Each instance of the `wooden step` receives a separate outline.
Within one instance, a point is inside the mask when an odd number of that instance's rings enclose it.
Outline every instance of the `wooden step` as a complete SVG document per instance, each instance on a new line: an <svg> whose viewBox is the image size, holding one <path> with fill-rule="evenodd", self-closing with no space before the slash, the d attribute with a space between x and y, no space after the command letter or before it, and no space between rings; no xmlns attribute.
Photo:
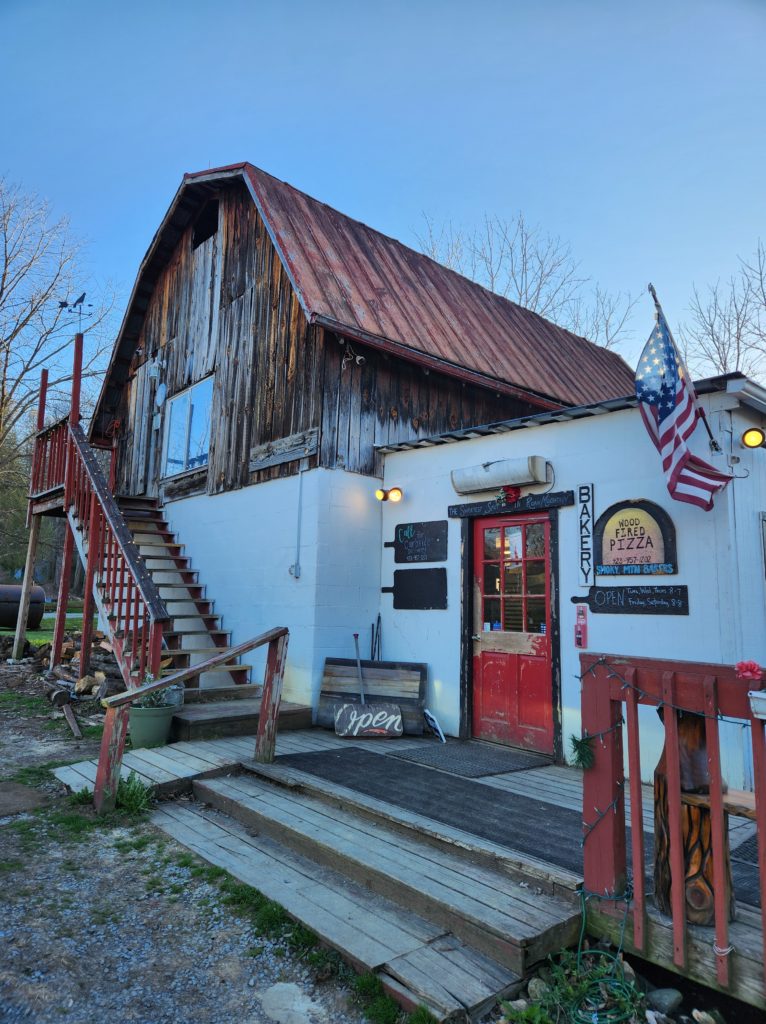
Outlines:
<svg viewBox="0 0 766 1024"><path fill-rule="evenodd" d="M171 630L163 631L163 638L168 639L174 639L192 636L208 636L212 638L218 637L224 642L209 649L213 652L218 648L228 646L228 641L230 638L230 632L223 630L206 630Z"/></svg>
<svg viewBox="0 0 766 1024"><path fill-rule="evenodd" d="M573 905L511 880L504 872L481 865L447 850L443 850L381 824L373 822L308 795L286 791L254 777L241 776L194 783L195 795L245 824L287 845L292 850L343 873L379 894L419 913L523 977L536 962L576 941L581 918Z"/></svg>
<svg viewBox="0 0 766 1024"><path fill-rule="evenodd" d="M185 704L173 717L171 735L172 740L196 740L255 734L260 712L260 699L247 699L225 700ZM280 707L278 723L278 731L307 728L311 726L311 708L283 701Z"/></svg>
<svg viewBox="0 0 766 1024"><path fill-rule="evenodd" d="M234 662L216 665L210 668L201 670L199 675L206 675L214 673L249 672L254 666L246 664L241 664ZM162 670L160 676L172 675L179 670L175 665ZM192 669L195 666L187 666Z"/></svg>
<svg viewBox="0 0 766 1024"><path fill-rule="evenodd" d="M258 684L244 684L235 686L219 686L196 689L192 688L186 690L184 698L185 705L192 703L206 703L232 700L259 699L262 691L262 686Z"/></svg>
<svg viewBox="0 0 766 1024"><path fill-rule="evenodd" d="M278 760L271 764L260 764L254 761L242 761L242 770L294 792L304 793L369 820L422 840L502 871L518 881L524 882L575 905L579 900L578 891L582 881L581 875L503 846L491 841L385 801L360 793L349 787L338 784L292 767L284 767Z"/></svg>
<svg viewBox="0 0 766 1024"><path fill-rule="evenodd" d="M323 943L335 949L359 971L376 971L386 989L407 1009L425 1005L438 1020L466 1021L478 1018L492 1007L498 998L516 994L522 985L521 978L428 920L349 881L343 875L300 856L267 837L251 835L235 821L209 810L169 803L152 814L153 823L209 863L225 869L237 879L259 890L265 896L283 906L289 915L315 932Z"/></svg>

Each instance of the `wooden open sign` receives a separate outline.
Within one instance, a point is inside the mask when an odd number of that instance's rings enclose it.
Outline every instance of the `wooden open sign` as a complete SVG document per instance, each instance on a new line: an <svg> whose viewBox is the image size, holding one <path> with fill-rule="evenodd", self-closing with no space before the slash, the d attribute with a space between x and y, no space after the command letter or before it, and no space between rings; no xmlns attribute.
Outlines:
<svg viewBox="0 0 766 1024"><path fill-rule="evenodd" d="M352 738L397 738L402 736L403 732L401 709L395 704L337 704L335 712L335 731L338 736Z"/></svg>

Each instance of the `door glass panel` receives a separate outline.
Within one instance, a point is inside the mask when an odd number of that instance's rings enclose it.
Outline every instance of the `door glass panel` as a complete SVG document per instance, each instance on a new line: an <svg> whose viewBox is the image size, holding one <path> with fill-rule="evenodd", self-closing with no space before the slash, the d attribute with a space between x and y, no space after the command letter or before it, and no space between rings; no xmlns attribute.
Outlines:
<svg viewBox="0 0 766 1024"><path fill-rule="evenodd" d="M533 633L544 634L547 632L547 625L545 617L545 598L529 598L527 602L527 632Z"/></svg>
<svg viewBox="0 0 766 1024"><path fill-rule="evenodd" d="M505 527L505 541L504 554L507 559L520 559L523 557L522 540L522 527Z"/></svg>
<svg viewBox="0 0 766 1024"><path fill-rule="evenodd" d="M504 631L523 632L523 605L521 599L509 599L504 602Z"/></svg>
<svg viewBox="0 0 766 1024"><path fill-rule="evenodd" d="M196 468L207 464L210 444L210 425L213 391L213 378L209 377L190 391L191 407L191 414L189 428L187 468Z"/></svg>
<svg viewBox="0 0 766 1024"><path fill-rule="evenodd" d="M529 594L545 594L545 565L544 561L531 561L527 563L527 573L526 592Z"/></svg>
<svg viewBox="0 0 766 1024"><path fill-rule="evenodd" d="M526 528L526 558L543 558L545 554L545 527L543 523L530 524Z"/></svg>
<svg viewBox="0 0 766 1024"><path fill-rule="evenodd" d="M484 557L488 559L500 559L500 527L487 529L484 532Z"/></svg>
<svg viewBox="0 0 766 1024"><path fill-rule="evenodd" d="M484 565L484 593L488 595L500 594L500 568L499 564L493 564L489 563Z"/></svg>
<svg viewBox="0 0 766 1024"><path fill-rule="evenodd" d="M522 562L506 562L504 568L504 592L507 594L522 594Z"/></svg>
<svg viewBox="0 0 766 1024"><path fill-rule="evenodd" d="M484 600L484 607L483 630L501 630L500 610L501 602L499 598L489 598Z"/></svg>

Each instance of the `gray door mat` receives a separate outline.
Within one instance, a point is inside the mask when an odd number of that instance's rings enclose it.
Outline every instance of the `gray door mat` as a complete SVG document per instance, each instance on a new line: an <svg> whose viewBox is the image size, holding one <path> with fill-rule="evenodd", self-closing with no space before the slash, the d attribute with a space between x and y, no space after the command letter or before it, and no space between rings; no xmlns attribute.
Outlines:
<svg viewBox="0 0 766 1024"><path fill-rule="evenodd" d="M388 752L395 757L429 767L438 769L466 778L477 778L485 776L515 772L552 764L552 758L546 755L508 747L497 746L475 741L448 740L445 744L439 741L400 751L392 750Z"/></svg>
<svg viewBox="0 0 766 1024"><path fill-rule="evenodd" d="M731 857L733 861L740 861L757 867L758 861L758 847L757 845L758 839L757 835L753 835L731 851Z"/></svg>
<svg viewBox="0 0 766 1024"><path fill-rule="evenodd" d="M342 749L277 756L276 761L329 781L489 840L510 850L521 852L576 873L582 874L582 813L406 761L400 758L368 751L359 747ZM760 907L758 873L756 865L732 858L732 869L736 899L741 903ZM648 892L652 891L653 835L647 832L644 837ZM626 834L628 857L630 863L631 832L628 827Z"/></svg>

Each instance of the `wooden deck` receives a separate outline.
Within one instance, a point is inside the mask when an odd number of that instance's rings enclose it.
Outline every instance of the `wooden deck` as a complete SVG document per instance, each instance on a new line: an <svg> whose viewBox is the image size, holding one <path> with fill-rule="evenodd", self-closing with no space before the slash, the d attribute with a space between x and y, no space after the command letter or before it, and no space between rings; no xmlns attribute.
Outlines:
<svg viewBox="0 0 766 1024"><path fill-rule="evenodd" d="M514 849L514 827L500 843L355 789L353 778L340 785L278 761L271 765L252 765L255 737L239 736L178 743L158 749L125 754L123 776L133 771L162 797L194 790L199 802L161 805L154 818L157 825L213 863L221 865L283 905L360 968L377 971L388 990L405 1005L425 1002L440 1019L473 1019L501 992L512 993L535 961L575 940L579 914L576 890L583 876L546 858L544 842L535 855ZM536 801L538 816L544 806L567 809L570 823L582 810L582 771L562 766L547 766L466 780L433 768L434 779L467 782L485 791ZM743 906L732 928L734 995L764 1009L760 914ZM435 741L409 737L387 741L352 741L317 728L278 733L277 756L362 749L382 758ZM714 987L715 971L712 929L690 928L688 976ZM649 951L642 955L669 968L673 962L671 921L651 909L649 916ZM92 788L97 763L90 761L56 769L55 775L73 789ZM588 914L595 931L617 938L619 926L592 900ZM730 818L730 840L733 851L755 832L751 820ZM652 790L644 786L643 812L646 834L653 834ZM627 927L626 948L632 947L632 928Z"/></svg>

